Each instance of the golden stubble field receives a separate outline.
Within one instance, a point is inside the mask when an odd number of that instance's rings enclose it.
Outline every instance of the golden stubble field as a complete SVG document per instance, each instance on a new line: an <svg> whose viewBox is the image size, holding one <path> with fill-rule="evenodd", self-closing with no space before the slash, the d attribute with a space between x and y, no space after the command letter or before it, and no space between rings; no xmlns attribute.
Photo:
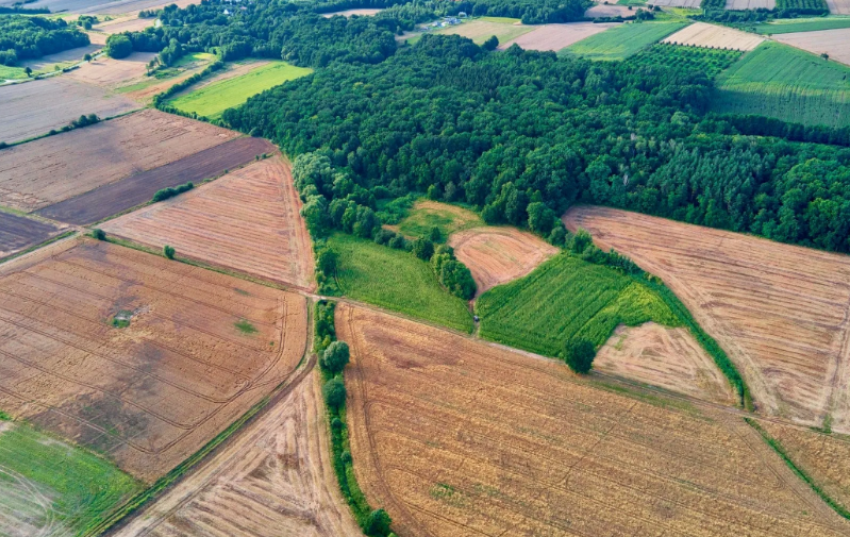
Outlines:
<svg viewBox="0 0 850 537"><path fill-rule="evenodd" d="M688 26L666 38L661 42L676 45L744 51L752 50L764 41L763 37L723 26L697 22Z"/></svg>
<svg viewBox="0 0 850 537"><path fill-rule="evenodd" d="M613 248L631 258L644 269L660 277L678 295L707 332L715 338L739 368L747 381L758 409L766 414L784 417L804 424L820 426L827 415L831 415L834 431L850 432L850 350L848 340L850 320L850 257L777 243L755 237L690 225L624 211L595 207L577 207L566 213L564 220L569 229L586 228L603 249Z"/></svg>
<svg viewBox="0 0 850 537"><path fill-rule="evenodd" d="M307 310L305 298L126 248L90 240L70 240L5 264L0 271L0 409L98 452L105 453L123 469L150 483L187 458L285 380L300 361L306 348ZM114 327L114 318L129 319L129 327Z"/></svg>
<svg viewBox="0 0 850 537"><path fill-rule="evenodd" d="M850 526L814 495L740 417L717 408L672 402L659 405L578 379L561 363L522 355L385 314L340 303L336 315L337 335L351 345L352 361L346 374L349 424L356 477L373 506L384 506L393 517L398 535L440 537L480 535L523 536L531 535L591 537L685 535L692 537L744 535L751 537L824 537L848 534Z"/></svg>
<svg viewBox="0 0 850 537"><path fill-rule="evenodd" d="M168 243L180 253L210 263L307 289L312 289L314 264L310 238L300 214L301 201L291 179L291 165L279 154L270 158L252 163L221 178L173 199L158 203L118 218L101 226L106 232L159 248Z"/></svg>

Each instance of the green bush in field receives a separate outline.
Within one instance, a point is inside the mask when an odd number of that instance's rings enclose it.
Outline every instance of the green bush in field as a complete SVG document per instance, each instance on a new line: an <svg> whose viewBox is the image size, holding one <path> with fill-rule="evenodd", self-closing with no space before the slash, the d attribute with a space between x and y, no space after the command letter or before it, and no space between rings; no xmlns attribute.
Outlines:
<svg viewBox="0 0 850 537"><path fill-rule="evenodd" d="M392 522L390 517L384 509L376 509L370 513L365 526L364 531L367 535L377 537L386 537L390 532L390 527Z"/></svg>
<svg viewBox="0 0 850 537"><path fill-rule="evenodd" d="M328 406L332 408L337 408L345 404L346 396L346 391L344 383L342 379L338 377L334 377L323 385L323 395Z"/></svg>
<svg viewBox="0 0 850 537"><path fill-rule="evenodd" d="M596 350L592 342L583 338L579 338L568 341L565 347L565 361L570 368L575 372L579 374L587 374L591 370L593 361L596 355Z"/></svg>
<svg viewBox="0 0 850 537"><path fill-rule="evenodd" d="M350 358L350 354L348 344L342 341L333 341L323 352L321 358L321 365L323 369L331 374L336 374L342 371L348 363Z"/></svg>
<svg viewBox="0 0 850 537"><path fill-rule="evenodd" d="M175 253L176 253L174 248L173 247L169 245L165 245L163 248L163 252L165 256L169 259L174 259Z"/></svg>

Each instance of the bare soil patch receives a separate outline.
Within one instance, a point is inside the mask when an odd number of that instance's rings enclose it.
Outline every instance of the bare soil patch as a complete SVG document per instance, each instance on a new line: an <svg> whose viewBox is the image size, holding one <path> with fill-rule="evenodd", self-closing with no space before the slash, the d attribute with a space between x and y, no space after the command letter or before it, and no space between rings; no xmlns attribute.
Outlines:
<svg viewBox="0 0 850 537"><path fill-rule="evenodd" d="M28 247L42 242L62 231L62 227L48 223L0 211L0 259L11 255Z"/></svg>
<svg viewBox="0 0 850 537"><path fill-rule="evenodd" d="M29 212L78 196L99 186L114 182L136 173L157 168L234 139L239 134L210 124L152 110L145 110L130 115L14 147L0 151L0 204Z"/></svg>
<svg viewBox="0 0 850 537"><path fill-rule="evenodd" d="M232 139L224 143L193 154L162 166L130 175L119 181L101 186L76 197L45 207L37 212L43 216L60 221L81 225L95 222L129 209L151 200L157 190L190 182L198 183L217 176L252 161L257 155L275 152L276 148L269 142L263 139L242 137Z"/></svg>
<svg viewBox="0 0 850 537"><path fill-rule="evenodd" d="M820 55L824 53L829 54L829 59L850 65L850 29L838 29L832 30L782 34L774 36L774 40Z"/></svg>
<svg viewBox="0 0 850 537"><path fill-rule="evenodd" d="M146 66L157 54L136 52L123 59L115 59L103 56L85 64L64 76L72 79L106 88L113 89L143 80L147 71Z"/></svg>
<svg viewBox="0 0 850 537"><path fill-rule="evenodd" d="M626 17L634 15L638 8L634 7L630 11L628 6L612 4L607 5L599 3L585 11L585 17L591 18L606 17L614 17L619 16Z"/></svg>
<svg viewBox="0 0 850 537"><path fill-rule="evenodd" d="M830 14L841 15L850 15L850 0L826 0L830 10Z"/></svg>
<svg viewBox="0 0 850 537"><path fill-rule="evenodd" d="M834 430L850 431L850 366L848 335L850 296L850 257L772 242L764 239L600 207L577 207L568 212L563 219L570 229L581 227L588 230L602 249L613 248L633 259L638 265L661 278L682 300L705 330L714 337L735 363L748 383L757 407L766 414L781 416L806 424L820 426L827 414L832 413Z"/></svg>
<svg viewBox="0 0 850 537"><path fill-rule="evenodd" d="M4 118L0 124L0 140L8 143L20 141L45 134L52 129L59 129L82 115L96 114L102 118L118 115L139 108L137 104L123 97L107 94L103 89L77 82L65 76L56 77L3 87L0 93L0 117Z"/></svg>
<svg viewBox="0 0 850 537"><path fill-rule="evenodd" d="M507 227L482 227L459 232L450 236L449 243L455 250L456 257L469 268L478 287L476 297L491 288L526 275L548 258L555 254L558 250L535 235Z"/></svg>
<svg viewBox="0 0 850 537"><path fill-rule="evenodd" d="M301 381L288 396L240 433L236 439L124 528L116 533L117 537L145 536L166 537L189 535L196 537L277 537L282 535L304 537L362 537L362 532L341 497L329 453L327 429L317 376L313 374Z"/></svg>
<svg viewBox="0 0 850 537"><path fill-rule="evenodd" d="M93 43L89 45L75 48L44 56L36 59L24 61L20 63L20 67L29 67L35 71L40 71L46 69L50 69L53 64L76 61L81 62L85 54L93 54L101 49L101 45Z"/></svg>
<svg viewBox="0 0 850 537"><path fill-rule="evenodd" d="M764 37L723 26L697 22L688 26L666 38L661 42L671 44L729 50L749 51L755 48L764 41Z"/></svg>
<svg viewBox="0 0 850 537"><path fill-rule="evenodd" d="M323 14L322 16L326 18L330 18L334 16L340 15L346 17L350 17L354 15L363 16L372 16L384 10L382 9L375 9L365 8L363 9L352 9Z"/></svg>
<svg viewBox="0 0 850 537"><path fill-rule="evenodd" d="M108 222L101 228L110 233L159 248L166 244L175 247L181 254L272 280L312 289L313 255L309 235L300 214L301 201L292 181L290 165L280 156L274 156L231 173L220 179L173 199L158 203Z"/></svg>
<svg viewBox="0 0 850 537"><path fill-rule="evenodd" d="M652 322L635 327L619 326L607 343L598 352L594 364L594 368L607 373L681 393L703 400L732 405L736 404L736 397L725 378L715 365L711 356L706 352L685 328L668 328Z"/></svg>
<svg viewBox="0 0 850 537"><path fill-rule="evenodd" d="M650 0L646 3L649 5L656 5L664 7L676 7L694 9L699 9L701 4L701 0Z"/></svg>
<svg viewBox="0 0 850 537"><path fill-rule="evenodd" d="M772 10L776 8L776 0L726 0L726 4L725 8L728 10L746 10L765 9Z"/></svg>
<svg viewBox="0 0 850 537"><path fill-rule="evenodd" d="M305 298L107 243L87 240L12 260L0 273L0 409L99 452L106 453L119 467L150 483L196 451L291 374L305 351L307 314ZM129 326L117 328L111 322L119 314L129 317ZM240 322L250 323L256 331L248 336L235 326Z"/></svg>
<svg viewBox="0 0 850 537"><path fill-rule="evenodd" d="M850 527L797 478L741 418L708 406L660 401L598 388L572 375L564 364L522 355L367 309L340 304L336 312L337 334L351 346L352 361L346 374L348 419L355 474L371 504L383 506L393 517L396 534L409 536L532 535L563 536L688 535L692 536L817 537L845 535Z"/></svg>
<svg viewBox="0 0 850 537"><path fill-rule="evenodd" d="M500 45L499 49L503 50L515 44L526 50L551 51L557 51L594 34L604 31L616 25L616 23L604 23L581 22L565 24L548 24L540 26L532 32Z"/></svg>
<svg viewBox="0 0 850 537"><path fill-rule="evenodd" d="M154 26L156 18L140 18L137 16L128 16L126 17L121 17L95 25L92 30L109 34L114 34L126 32L131 32L142 31L149 27Z"/></svg>

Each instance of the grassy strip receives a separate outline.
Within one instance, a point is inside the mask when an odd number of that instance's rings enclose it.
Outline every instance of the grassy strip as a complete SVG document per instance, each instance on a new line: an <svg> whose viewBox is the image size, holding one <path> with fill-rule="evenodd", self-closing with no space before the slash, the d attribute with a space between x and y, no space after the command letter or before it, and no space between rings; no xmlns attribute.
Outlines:
<svg viewBox="0 0 850 537"><path fill-rule="evenodd" d="M29 247L21 251L0 260L0 264L10 261L24 255L75 234L76 234L76 230L70 230L40 243Z"/></svg>
<svg viewBox="0 0 850 537"><path fill-rule="evenodd" d="M745 417L744 420L759 433L771 448L782 458L785 463L796 475L810 486L815 493L835 511L844 518L850 520L850 511L827 495L825 491L801 468L797 466L789 456L779 441L770 436L754 419Z"/></svg>

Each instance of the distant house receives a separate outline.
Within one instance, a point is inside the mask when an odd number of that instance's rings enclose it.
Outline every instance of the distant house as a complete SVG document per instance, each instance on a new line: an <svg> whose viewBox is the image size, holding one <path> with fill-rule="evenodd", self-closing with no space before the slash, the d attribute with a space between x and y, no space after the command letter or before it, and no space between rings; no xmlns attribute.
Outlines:
<svg viewBox="0 0 850 537"><path fill-rule="evenodd" d="M223 14L228 16L232 14L231 13L228 9L225 9L223 13Z"/></svg>

